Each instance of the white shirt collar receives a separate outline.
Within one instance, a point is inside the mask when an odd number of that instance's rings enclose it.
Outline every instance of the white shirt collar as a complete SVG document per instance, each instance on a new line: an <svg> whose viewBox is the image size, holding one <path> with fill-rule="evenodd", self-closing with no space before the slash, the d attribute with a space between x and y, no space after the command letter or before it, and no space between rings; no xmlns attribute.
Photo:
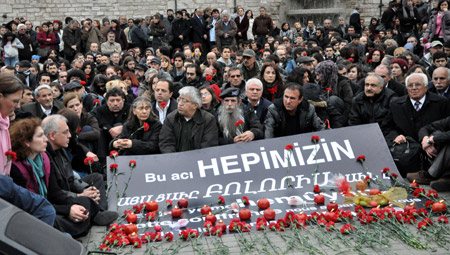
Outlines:
<svg viewBox="0 0 450 255"><path fill-rule="evenodd" d="M49 116L51 113L52 107L48 110L44 108L41 104L39 104L41 108L41 109L44 113L45 115Z"/></svg>
<svg viewBox="0 0 450 255"><path fill-rule="evenodd" d="M159 115L159 119L161 123L164 123L164 121L167 115L167 109L169 108L170 104L170 99L169 99L165 108L163 109L161 109L158 102L156 102L156 108L158 111Z"/></svg>
<svg viewBox="0 0 450 255"><path fill-rule="evenodd" d="M416 107L414 106L416 102L417 101L421 102L420 103L419 108L420 110L423 106L426 98L426 95L424 95L420 100L415 100L410 98L411 104L412 102L413 107Z"/></svg>

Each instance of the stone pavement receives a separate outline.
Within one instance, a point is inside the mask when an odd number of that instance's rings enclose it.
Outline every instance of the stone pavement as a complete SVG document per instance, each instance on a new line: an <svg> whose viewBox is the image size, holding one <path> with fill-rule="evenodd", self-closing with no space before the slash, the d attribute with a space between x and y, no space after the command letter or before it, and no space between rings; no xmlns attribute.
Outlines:
<svg viewBox="0 0 450 255"><path fill-rule="evenodd" d="M378 244L371 248L363 248L359 250L353 250L351 245L343 245L343 242L350 242L347 244L352 244L352 240L361 236L344 237L340 239L341 233L334 233L330 234L316 226L308 225L307 230L302 230L298 239L295 239L292 231L281 233L269 231L265 237L262 232L256 230L253 225L251 233L235 234L225 234L221 238L204 236L196 240L187 241L180 240L171 242L157 243L150 245L143 244L142 248L135 248L127 247L118 251L118 254L244 254L346 254L389 254L408 255L431 254L447 255L450 254L450 243L443 248L438 246L434 243L429 243L422 237L422 243L433 247L435 249L417 250L396 238L389 235L388 232L383 232L381 238L388 240L388 244L384 245ZM89 234L85 237L79 239L85 246L89 250L95 250L101 243L106 231L106 227L93 227ZM450 198L450 192L439 193L439 196L448 201ZM417 233L417 229L411 226L411 233ZM335 224L338 229L344 224ZM354 226L359 227L360 223L355 223ZM272 246L266 241L271 240ZM430 188L424 185L425 190ZM248 252L247 247L252 247ZM370 241L366 244L370 247ZM371 233L376 233L373 229ZM299 242L303 240L303 245Z"/></svg>

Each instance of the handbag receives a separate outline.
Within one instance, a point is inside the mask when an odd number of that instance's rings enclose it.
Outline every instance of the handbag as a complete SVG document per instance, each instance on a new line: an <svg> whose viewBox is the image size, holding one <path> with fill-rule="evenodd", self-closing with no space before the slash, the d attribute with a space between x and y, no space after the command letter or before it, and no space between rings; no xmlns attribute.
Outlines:
<svg viewBox="0 0 450 255"><path fill-rule="evenodd" d="M42 57L47 57L51 50L50 46L47 46L43 48L39 47L37 50L37 55L41 56Z"/></svg>
<svg viewBox="0 0 450 255"><path fill-rule="evenodd" d="M396 165L401 175L405 177L407 173L412 172L416 172L420 170L421 166L421 160L420 156L422 148L422 146L412 138L407 136L405 143L399 144L393 143L390 147L390 151Z"/></svg>

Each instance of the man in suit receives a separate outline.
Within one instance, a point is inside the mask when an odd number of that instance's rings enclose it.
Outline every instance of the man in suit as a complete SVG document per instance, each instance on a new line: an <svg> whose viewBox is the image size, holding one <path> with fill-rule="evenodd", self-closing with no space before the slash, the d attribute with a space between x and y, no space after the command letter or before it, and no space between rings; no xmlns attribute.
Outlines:
<svg viewBox="0 0 450 255"><path fill-rule="evenodd" d="M388 143L394 142L392 143L401 144L407 142L407 137L411 138L418 142L419 142L419 130L423 127L433 122L449 116L450 110L450 106L449 102L446 98L427 91L428 87L428 79L426 75L421 73L413 73L406 78L407 95L393 99L390 104L390 112L386 119L383 121L382 128L383 132ZM419 169L408 169L410 172Z"/></svg>
<svg viewBox="0 0 450 255"><path fill-rule="evenodd" d="M433 80L429 87L429 91L445 97L448 99L450 98L449 84L450 82L449 80L450 76L450 69L449 69L445 67L437 67L439 68L435 69L432 76Z"/></svg>
<svg viewBox="0 0 450 255"><path fill-rule="evenodd" d="M176 100L172 98L174 87L173 83L169 80L161 79L156 83L155 88L155 99L152 103L152 112L159 117L160 123L164 123L166 116L173 111L177 109L177 104Z"/></svg>
<svg viewBox="0 0 450 255"><path fill-rule="evenodd" d="M207 27L207 23L203 18L203 10L202 8L198 8L196 13L190 20L192 31L192 36L191 41L194 43L201 43L203 48L203 52L207 52L207 44L206 44L208 37L207 33L208 33Z"/></svg>
<svg viewBox="0 0 450 255"><path fill-rule="evenodd" d="M355 8L351 13L349 21L349 25L352 26L354 26L355 30L355 33L360 34L361 34L362 30L362 26L361 22L360 15L362 11L362 7L358 5Z"/></svg>
<svg viewBox="0 0 450 255"><path fill-rule="evenodd" d="M52 114L56 114L60 110L64 108L63 104L57 100L53 100L53 93L52 88L48 85L41 85L36 88L34 92L36 101L31 103L26 104L21 107L21 111L30 113L34 116L38 118L43 119L48 116Z"/></svg>

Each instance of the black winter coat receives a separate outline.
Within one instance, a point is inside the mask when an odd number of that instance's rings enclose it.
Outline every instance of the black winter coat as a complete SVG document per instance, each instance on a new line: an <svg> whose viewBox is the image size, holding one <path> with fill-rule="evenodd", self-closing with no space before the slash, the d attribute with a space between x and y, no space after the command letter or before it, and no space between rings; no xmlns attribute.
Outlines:
<svg viewBox="0 0 450 255"><path fill-rule="evenodd" d="M374 102L370 102L370 99L366 96L364 92L359 93L356 97L353 98L352 108L351 109L348 122L350 126L357 125L373 123L377 123L381 126L383 119L388 115L389 111L389 106L392 98L396 96L394 91L387 88L385 88L377 95L373 97Z"/></svg>
<svg viewBox="0 0 450 255"><path fill-rule="evenodd" d="M112 140L109 146L110 150L114 150L113 144L116 140L121 139L130 139L131 134L135 133L132 138L132 147L128 149L123 149L118 152L122 155L139 155L154 154L159 153L159 134L163 125L157 120L151 120L149 119L145 122L149 125L149 129L146 132L142 129L136 132L140 126L135 126L137 127L131 129L128 122L123 125L122 133L119 137Z"/></svg>

